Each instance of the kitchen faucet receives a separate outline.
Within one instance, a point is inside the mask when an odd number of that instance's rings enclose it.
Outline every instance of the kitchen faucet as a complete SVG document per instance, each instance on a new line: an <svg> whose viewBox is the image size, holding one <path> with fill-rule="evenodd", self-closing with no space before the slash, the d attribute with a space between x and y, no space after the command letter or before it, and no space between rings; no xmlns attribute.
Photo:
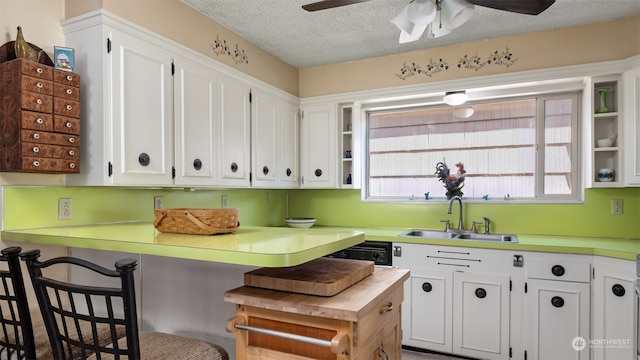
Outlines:
<svg viewBox="0 0 640 360"><path fill-rule="evenodd" d="M451 198L448 209L447 214L452 214L452 207L454 200L458 200L459 204L459 218L458 231L463 231L463 212L462 199L460 196L456 195Z"/></svg>

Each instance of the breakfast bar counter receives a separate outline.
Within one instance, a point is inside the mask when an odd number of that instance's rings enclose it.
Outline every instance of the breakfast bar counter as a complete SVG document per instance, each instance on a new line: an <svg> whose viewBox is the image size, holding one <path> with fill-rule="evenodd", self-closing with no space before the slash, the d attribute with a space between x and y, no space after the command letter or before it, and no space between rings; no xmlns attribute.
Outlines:
<svg viewBox="0 0 640 360"><path fill-rule="evenodd" d="M147 255L151 255L243 265L267 267L281 267L297 265L363 242L364 232L347 229L329 229L313 228L305 229L276 227L242 226L234 233L213 235L187 235L158 232L152 223L138 222L127 222L93 225L7 230L2 231L2 239L6 241L63 246L73 248L115 251Z"/></svg>

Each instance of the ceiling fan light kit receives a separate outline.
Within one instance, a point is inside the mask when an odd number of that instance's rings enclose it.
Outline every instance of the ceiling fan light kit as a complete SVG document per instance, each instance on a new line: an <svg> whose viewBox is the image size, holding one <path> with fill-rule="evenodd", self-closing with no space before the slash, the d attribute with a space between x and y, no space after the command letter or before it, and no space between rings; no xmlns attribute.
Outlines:
<svg viewBox="0 0 640 360"><path fill-rule="evenodd" d="M413 0L401 10L399 14L391 21L401 31L399 43L404 43L419 40L426 29L428 38L435 38L443 36L451 32L451 30L460 26L470 18L474 10L474 5L464 0Z"/></svg>
<svg viewBox="0 0 640 360"><path fill-rule="evenodd" d="M454 29L460 26L466 22L473 15L475 7L467 1L461 0L442 0L442 11L443 17L448 21L449 29Z"/></svg>
<svg viewBox="0 0 640 360"><path fill-rule="evenodd" d="M443 101L447 104L451 106L456 106L464 104L468 99L468 97L466 93L467 92L463 90L461 91L456 91L446 92L445 97L444 95Z"/></svg>

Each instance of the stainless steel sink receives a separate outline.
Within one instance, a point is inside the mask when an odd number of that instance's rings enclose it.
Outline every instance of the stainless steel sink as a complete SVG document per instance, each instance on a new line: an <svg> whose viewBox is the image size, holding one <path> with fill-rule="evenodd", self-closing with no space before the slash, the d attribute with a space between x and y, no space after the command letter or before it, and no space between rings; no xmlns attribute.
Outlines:
<svg viewBox="0 0 640 360"><path fill-rule="evenodd" d="M448 232L445 231L431 230L413 229L397 235L400 237L434 239L443 239L475 241L494 242L500 242L517 243L517 236L510 234L482 234L470 232L458 232L454 231Z"/></svg>

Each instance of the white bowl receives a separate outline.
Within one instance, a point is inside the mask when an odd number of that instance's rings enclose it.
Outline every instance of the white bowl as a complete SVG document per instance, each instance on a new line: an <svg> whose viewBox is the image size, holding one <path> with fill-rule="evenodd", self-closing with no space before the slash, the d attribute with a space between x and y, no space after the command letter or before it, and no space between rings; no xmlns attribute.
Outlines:
<svg viewBox="0 0 640 360"><path fill-rule="evenodd" d="M610 147L614 145L616 138L616 136L614 135L612 136L607 138L601 139L597 139L596 141L597 145L599 148L606 147Z"/></svg>
<svg viewBox="0 0 640 360"><path fill-rule="evenodd" d="M308 228L312 226L316 222L316 218L285 218L285 220L286 224L290 227L297 228Z"/></svg>

